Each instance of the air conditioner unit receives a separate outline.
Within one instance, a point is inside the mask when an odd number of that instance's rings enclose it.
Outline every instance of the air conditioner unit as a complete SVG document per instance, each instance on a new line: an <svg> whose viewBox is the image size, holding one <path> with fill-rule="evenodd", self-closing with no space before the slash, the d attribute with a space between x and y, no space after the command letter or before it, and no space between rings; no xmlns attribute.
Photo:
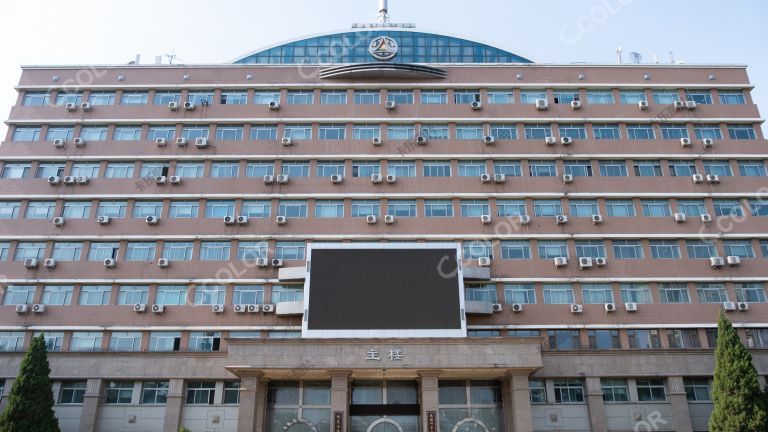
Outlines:
<svg viewBox="0 0 768 432"><path fill-rule="evenodd" d="M204 137L197 137L195 140L195 146L198 148L207 148L209 144L208 139Z"/></svg>
<svg viewBox="0 0 768 432"><path fill-rule="evenodd" d="M387 175L386 178L387 183L393 184L397 182L397 177L394 175Z"/></svg>
<svg viewBox="0 0 768 432"><path fill-rule="evenodd" d="M284 146L288 146L292 145L292 138L288 137L283 137L281 140L281 144Z"/></svg>
<svg viewBox="0 0 768 432"><path fill-rule="evenodd" d="M592 259L591 257L580 257L579 260L579 268L582 269L587 269L592 268L593 264Z"/></svg>
<svg viewBox="0 0 768 432"><path fill-rule="evenodd" d="M686 101L685 105L688 110L692 110L696 109L697 105L698 104L694 101Z"/></svg>
<svg viewBox="0 0 768 432"><path fill-rule="evenodd" d="M530 216L528 215L520 215L519 218L519 223L522 225L526 225L530 224L531 220Z"/></svg>
<svg viewBox="0 0 768 432"><path fill-rule="evenodd" d="M395 223L395 216L393 215L385 215L384 218L384 222L387 224L391 224Z"/></svg>
<svg viewBox="0 0 768 432"><path fill-rule="evenodd" d="M737 309L737 304L734 302L724 302L723 305L723 309L727 311L733 311Z"/></svg>
<svg viewBox="0 0 768 432"><path fill-rule="evenodd" d="M554 263L555 267L560 267L567 266L567 257L557 257L555 258L554 259Z"/></svg>
<svg viewBox="0 0 768 432"><path fill-rule="evenodd" d="M259 267L267 267L269 264L269 262L268 258L257 258L256 261L256 265Z"/></svg>
<svg viewBox="0 0 768 432"><path fill-rule="evenodd" d="M58 217L54 217L53 220L54 225L58 227L64 226L65 222L65 218L60 216Z"/></svg>
<svg viewBox="0 0 768 432"><path fill-rule="evenodd" d="M616 311L616 307L615 303L605 303L604 306L606 312L614 312Z"/></svg>
<svg viewBox="0 0 768 432"><path fill-rule="evenodd" d="M231 225L235 224L236 220L235 216L225 216L223 219L224 224L227 225Z"/></svg>
<svg viewBox="0 0 768 432"><path fill-rule="evenodd" d="M490 135L487 135L483 137L483 141L485 144L490 145L495 144L495 137Z"/></svg>
<svg viewBox="0 0 768 432"><path fill-rule="evenodd" d="M279 110L280 108L280 103L276 101L270 101L268 104L269 109L275 111Z"/></svg>
<svg viewBox="0 0 768 432"><path fill-rule="evenodd" d="M233 308L234 312L239 314L246 313L248 308L247 305L243 304L235 304Z"/></svg>
<svg viewBox="0 0 768 432"><path fill-rule="evenodd" d="M719 176L714 174L710 174L706 176L706 181L711 184L719 184L720 182Z"/></svg>
<svg viewBox="0 0 768 432"><path fill-rule="evenodd" d="M285 174L281 174L276 176L276 182L279 184L287 184L289 180L289 176Z"/></svg>
<svg viewBox="0 0 768 432"><path fill-rule="evenodd" d="M699 174L693 174L692 176L692 180L694 184L698 184L703 182L704 178L703 175Z"/></svg>
<svg viewBox="0 0 768 432"><path fill-rule="evenodd" d="M274 313L275 309L275 306L272 304L262 304L261 307L262 312L265 313Z"/></svg>
<svg viewBox="0 0 768 432"><path fill-rule="evenodd" d="M713 147L714 142L713 139L708 138L704 138L702 141L703 147L705 148L709 148Z"/></svg>
<svg viewBox="0 0 768 432"><path fill-rule="evenodd" d="M85 176L77 176L76 178L76 182L79 184L84 185L89 183L89 178Z"/></svg>
<svg viewBox="0 0 768 432"><path fill-rule="evenodd" d="M188 141L187 138L183 137L177 137L175 141L178 146L186 146Z"/></svg>
<svg viewBox="0 0 768 432"><path fill-rule="evenodd" d="M706 213L701 215L700 214L700 219L703 224L707 224L711 223L713 219L711 215Z"/></svg>
<svg viewBox="0 0 768 432"><path fill-rule="evenodd" d="M160 137L155 139L155 143L156 145L161 147L166 145L167 143L167 139L165 138Z"/></svg>
<svg viewBox="0 0 768 432"><path fill-rule="evenodd" d="M380 174L372 174L371 177L371 182L375 184L377 184L382 183L383 179L383 176Z"/></svg>
<svg viewBox="0 0 768 432"><path fill-rule="evenodd" d="M493 303L492 306L492 310L494 313L498 313L503 311L503 305L500 303Z"/></svg>
<svg viewBox="0 0 768 432"><path fill-rule="evenodd" d="M378 221L378 219L376 215L367 215L366 218L366 222L369 224L376 224Z"/></svg>
<svg viewBox="0 0 768 432"><path fill-rule="evenodd" d="M379 137L373 137L372 140L372 144L376 146L382 145L382 139Z"/></svg>
<svg viewBox="0 0 768 432"><path fill-rule="evenodd" d="M645 111L649 109L649 105L648 101L642 100L638 102L638 106L641 111Z"/></svg>
<svg viewBox="0 0 768 432"><path fill-rule="evenodd" d="M259 304L248 304L246 308L248 313L259 313L261 310L261 305Z"/></svg>
<svg viewBox="0 0 768 432"><path fill-rule="evenodd" d="M28 306L25 304L19 304L18 306L17 304L15 310L17 314L26 314L28 311Z"/></svg>
<svg viewBox="0 0 768 432"><path fill-rule="evenodd" d="M710 257L710 264L711 268L719 268L723 266L725 261L724 261L723 257L719 257L715 256L717 257Z"/></svg>
<svg viewBox="0 0 768 432"><path fill-rule="evenodd" d="M169 178L169 182L174 185L178 185L181 184L182 180L182 177L180 176L170 176Z"/></svg>
<svg viewBox="0 0 768 432"><path fill-rule="evenodd" d="M593 260L596 266L603 267L607 265L607 258L603 257L597 257L593 259Z"/></svg>
<svg viewBox="0 0 768 432"><path fill-rule="evenodd" d="M103 261L103 265L107 268L114 268L116 264L116 260L112 258L108 258Z"/></svg>
<svg viewBox="0 0 768 432"><path fill-rule="evenodd" d="M224 305L218 304L213 304L211 308L212 312L215 313L219 314L224 312Z"/></svg>
<svg viewBox="0 0 768 432"><path fill-rule="evenodd" d="M506 180L506 175L504 174L494 174L494 182L497 183L504 183Z"/></svg>
<svg viewBox="0 0 768 432"><path fill-rule="evenodd" d="M735 266L741 264L741 261L739 256L727 256L726 259L727 264L733 266Z"/></svg>
<svg viewBox="0 0 768 432"><path fill-rule="evenodd" d="M172 101L168 103L168 108L172 111L177 111L179 106L178 102L177 102Z"/></svg>
<svg viewBox="0 0 768 432"><path fill-rule="evenodd" d="M523 311L523 304L514 303L511 307L512 311L513 312L518 313Z"/></svg>
<svg viewBox="0 0 768 432"><path fill-rule="evenodd" d="M478 101L473 101L471 104L471 108L474 110L481 110L482 108L482 103Z"/></svg>
<svg viewBox="0 0 768 432"><path fill-rule="evenodd" d="M239 225L247 225L249 221L249 220L248 216L240 215L241 216L237 216L236 223Z"/></svg>
<svg viewBox="0 0 768 432"><path fill-rule="evenodd" d="M555 145L557 141L556 142L556 138L552 136L547 136L549 137L545 137L545 143L548 145Z"/></svg>
<svg viewBox="0 0 768 432"><path fill-rule="evenodd" d="M577 110L581 108L582 106L581 102L577 100L573 100L570 104L572 109L575 110Z"/></svg>
<svg viewBox="0 0 768 432"><path fill-rule="evenodd" d="M279 225L284 225L287 223L287 219L286 216L277 216L276 219L276 223Z"/></svg>
<svg viewBox="0 0 768 432"><path fill-rule="evenodd" d="M745 302L738 302L737 305L737 309L740 311L748 311L749 309L749 304Z"/></svg>
<svg viewBox="0 0 768 432"><path fill-rule="evenodd" d="M71 103L66 103L65 107L67 111L72 112L77 111L78 108L76 104L69 102Z"/></svg>
<svg viewBox="0 0 768 432"><path fill-rule="evenodd" d="M676 223L682 223L686 222L687 218L686 214L682 213L674 213L674 219Z"/></svg>
<svg viewBox="0 0 768 432"><path fill-rule="evenodd" d="M686 106L684 102L678 100L673 102L673 108L676 110L681 110L685 109Z"/></svg>
<svg viewBox="0 0 768 432"><path fill-rule="evenodd" d="M84 139L80 137L77 137L73 139L73 144L77 147L82 147L86 144L85 143Z"/></svg>
<svg viewBox="0 0 768 432"><path fill-rule="evenodd" d="M570 307L570 311L575 314L584 312L583 311L583 306L580 304L571 304Z"/></svg>
<svg viewBox="0 0 768 432"><path fill-rule="evenodd" d="M492 219L491 215L481 215L480 218L482 224L490 224L492 221Z"/></svg>
<svg viewBox="0 0 768 432"><path fill-rule="evenodd" d="M274 267L279 268L283 266L283 261L282 259L274 258L271 262L272 267Z"/></svg>
<svg viewBox="0 0 768 432"><path fill-rule="evenodd" d="M428 138L425 136L418 136L416 139L417 146L418 145L426 145L428 142Z"/></svg>
<svg viewBox="0 0 768 432"><path fill-rule="evenodd" d="M264 183L267 184L272 184L274 181L275 180L273 175L265 175L263 178Z"/></svg>
<svg viewBox="0 0 768 432"><path fill-rule="evenodd" d="M491 259L488 257L479 257L478 260L478 266L481 267L490 267L491 263Z"/></svg>
<svg viewBox="0 0 768 432"><path fill-rule="evenodd" d="M195 109L196 107L194 103L189 101L188 101L184 103L184 109L188 111L191 111Z"/></svg>
<svg viewBox="0 0 768 432"><path fill-rule="evenodd" d="M147 306L146 304L138 303L136 304L134 304L133 308L134 312L138 313L142 313L146 312Z"/></svg>
<svg viewBox="0 0 768 432"><path fill-rule="evenodd" d="M63 179L63 183L69 185L75 184L76 182L76 178L73 176L65 176Z"/></svg>
<svg viewBox="0 0 768 432"><path fill-rule="evenodd" d="M157 304L153 304L151 309L153 313L160 314L164 313L164 305Z"/></svg>
<svg viewBox="0 0 768 432"><path fill-rule="evenodd" d="M145 220L148 225L157 225L159 221L159 217L152 215L145 217Z"/></svg>
<svg viewBox="0 0 768 432"><path fill-rule="evenodd" d="M490 174L485 173L480 175L480 179L481 183L487 183L491 182L492 179Z"/></svg>
<svg viewBox="0 0 768 432"><path fill-rule="evenodd" d="M56 260L52 258L49 258L44 260L44 267L50 269L52 269L56 267Z"/></svg>
<svg viewBox="0 0 768 432"><path fill-rule="evenodd" d="M335 184L339 184L342 183L343 179L343 176L338 174L335 174L331 176L331 183Z"/></svg>
<svg viewBox="0 0 768 432"><path fill-rule="evenodd" d="M625 310L629 312L636 312L637 310L637 303L631 302L624 304Z"/></svg>
<svg viewBox="0 0 768 432"><path fill-rule="evenodd" d="M167 177L165 176L158 176L154 177L155 184L165 184L167 179Z"/></svg>
<svg viewBox="0 0 768 432"><path fill-rule="evenodd" d="M592 222L595 225L600 224L602 223L604 219L603 219L602 215L598 214L595 214L591 216Z"/></svg>
<svg viewBox="0 0 768 432"><path fill-rule="evenodd" d="M557 214L556 219L557 224L564 224L568 223L568 216L564 215L558 215Z"/></svg>
<svg viewBox="0 0 768 432"><path fill-rule="evenodd" d="M680 142L682 147L689 147L691 146L691 142L690 138L680 138Z"/></svg>
<svg viewBox="0 0 768 432"><path fill-rule="evenodd" d="M572 183L573 181L573 175L571 174L564 174L562 177L563 182L566 184Z"/></svg>
<svg viewBox="0 0 768 432"><path fill-rule="evenodd" d="M111 218L108 216L98 216L97 219L97 223L104 225L108 224L111 222Z"/></svg>
<svg viewBox="0 0 768 432"><path fill-rule="evenodd" d="M535 104L536 109L539 110L547 110L549 106L547 100L545 99L536 99Z"/></svg>
<svg viewBox="0 0 768 432"><path fill-rule="evenodd" d="M91 104L88 102L82 102L80 106L81 109L85 112L87 112L91 110Z"/></svg>
<svg viewBox="0 0 768 432"><path fill-rule="evenodd" d="M564 145L569 145L573 143L573 139L570 137L561 137L561 144Z"/></svg>
<svg viewBox="0 0 768 432"><path fill-rule="evenodd" d="M48 184L53 185L59 185L61 182L61 177L57 176L51 176L47 178L47 180Z"/></svg>
<svg viewBox="0 0 768 432"><path fill-rule="evenodd" d="M385 104L385 108L388 110L393 110L395 109L397 105L395 101L386 101Z"/></svg>
<svg viewBox="0 0 768 432"><path fill-rule="evenodd" d="M45 305L41 304L33 304L31 310L32 308L32 312L38 314L43 314L45 311Z"/></svg>

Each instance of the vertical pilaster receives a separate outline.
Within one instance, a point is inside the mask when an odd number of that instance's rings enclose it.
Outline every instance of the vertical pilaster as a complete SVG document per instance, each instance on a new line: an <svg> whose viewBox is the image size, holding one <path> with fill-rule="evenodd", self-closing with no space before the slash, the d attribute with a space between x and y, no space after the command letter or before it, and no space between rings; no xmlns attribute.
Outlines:
<svg viewBox="0 0 768 432"><path fill-rule="evenodd" d="M438 378L441 371L435 370L428 370L426 371L419 371L420 381L419 390L420 388L420 403L421 409L420 413L422 425L421 430L425 432L437 431L439 427L438 423L439 414L438 410L439 406L438 391ZM430 428L431 421L433 428Z"/></svg>
<svg viewBox="0 0 768 432"><path fill-rule="evenodd" d="M182 408L184 397L184 379L169 379L169 387L165 409L165 415L163 425L163 432L178 432L181 425Z"/></svg>
<svg viewBox="0 0 768 432"><path fill-rule="evenodd" d="M86 388L81 414L79 431L82 432L95 432L96 430L99 405L103 384L103 380L96 378L98 379L87 379Z"/></svg>
<svg viewBox="0 0 768 432"><path fill-rule="evenodd" d="M679 432L693 432L692 424L685 390L683 378L678 376L667 378L669 402L670 401L675 424L675 430Z"/></svg>
<svg viewBox="0 0 768 432"><path fill-rule="evenodd" d="M331 408L332 416L336 416L336 413L340 413L343 420L342 432L349 430L349 379L351 375L351 371L345 370L338 370L336 371L330 371L329 374L331 378Z"/></svg>
<svg viewBox="0 0 768 432"><path fill-rule="evenodd" d="M261 373L254 373L253 375L241 376L240 385L240 394L238 412L238 432L255 432L258 418L257 410L260 393Z"/></svg>
<svg viewBox="0 0 768 432"><path fill-rule="evenodd" d="M590 419L591 430L594 432L603 432L607 431L607 421L605 411L601 381L599 377L586 377L585 382L587 399Z"/></svg>
<svg viewBox="0 0 768 432"><path fill-rule="evenodd" d="M530 398L530 392L528 378L527 374L519 374L509 373L503 383L503 401L505 421L505 429L510 432L528 432L533 431Z"/></svg>

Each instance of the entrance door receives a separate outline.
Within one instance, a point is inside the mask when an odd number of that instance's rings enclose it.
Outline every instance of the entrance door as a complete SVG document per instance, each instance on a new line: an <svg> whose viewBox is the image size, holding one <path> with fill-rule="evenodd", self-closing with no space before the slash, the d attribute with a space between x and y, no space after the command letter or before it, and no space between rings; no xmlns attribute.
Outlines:
<svg viewBox="0 0 768 432"><path fill-rule="evenodd" d="M418 397L418 384L414 381L357 381L352 383L351 399L349 408L351 432L419 432L419 417L420 407Z"/></svg>

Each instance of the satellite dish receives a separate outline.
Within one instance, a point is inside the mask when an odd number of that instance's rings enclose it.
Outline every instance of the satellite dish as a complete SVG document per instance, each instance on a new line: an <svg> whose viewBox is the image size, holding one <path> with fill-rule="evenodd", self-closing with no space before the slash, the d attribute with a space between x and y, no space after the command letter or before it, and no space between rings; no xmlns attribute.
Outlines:
<svg viewBox="0 0 768 432"><path fill-rule="evenodd" d="M630 57L633 63L636 64L640 64L642 61L642 56L640 53L636 52L631 52L630 55Z"/></svg>

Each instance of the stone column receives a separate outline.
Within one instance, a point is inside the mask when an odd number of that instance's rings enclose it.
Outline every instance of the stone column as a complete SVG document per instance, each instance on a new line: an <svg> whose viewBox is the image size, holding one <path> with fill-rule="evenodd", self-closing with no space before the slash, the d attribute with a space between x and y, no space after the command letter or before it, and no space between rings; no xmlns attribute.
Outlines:
<svg viewBox="0 0 768 432"><path fill-rule="evenodd" d="M505 430L512 432L528 432L533 431L530 398L530 392L528 378L527 374L514 373L510 372L507 376L503 383L503 402L505 422Z"/></svg>
<svg viewBox="0 0 768 432"><path fill-rule="evenodd" d="M605 411L600 377L587 377L585 380L586 392L591 428L593 432L603 432L607 431L607 421Z"/></svg>
<svg viewBox="0 0 768 432"><path fill-rule="evenodd" d="M178 432L181 425L181 421L182 407L184 399L184 379L169 379L169 387L165 409L165 415L163 425L163 432Z"/></svg>
<svg viewBox="0 0 768 432"><path fill-rule="evenodd" d="M429 422L433 422L434 431L438 431L439 427L438 422L439 414L438 410L439 406L438 393L438 379L440 372L439 370L428 370L424 371L419 371L420 381L420 413L422 425L421 432L430 432Z"/></svg>
<svg viewBox="0 0 768 432"><path fill-rule="evenodd" d="M333 418L338 412L342 413L343 424L342 431L346 431L349 430L349 379L351 375L351 371L347 370L338 370L334 371L330 371L329 374L331 378L331 410L332 414L331 425L331 429L333 432Z"/></svg>
<svg viewBox="0 0 768 432"><path fill-rule="evenodd" d="M238 432L255 432L258 417L257 410L261 380L261 373L255 372L252 374L241 376L240 383L240 394L238 410Z"/></svg>
<svg viewBox="0 0 768 432"><path fill-rule="evenodd" d="M691 432L693 431L684 384L683 378L678 376L668 377L668 390L667 394L670 402L675 424L675 430L679 432Z"/></svg>
<svg viewBox="0 0 768 432"><path fill-rule="evenodd" d="M86 385L86 389L83 402L80 420L79 432L95 432L97 425L97 418L100 399L102 392L103 383L101 379L88 379Z"/></svg>

